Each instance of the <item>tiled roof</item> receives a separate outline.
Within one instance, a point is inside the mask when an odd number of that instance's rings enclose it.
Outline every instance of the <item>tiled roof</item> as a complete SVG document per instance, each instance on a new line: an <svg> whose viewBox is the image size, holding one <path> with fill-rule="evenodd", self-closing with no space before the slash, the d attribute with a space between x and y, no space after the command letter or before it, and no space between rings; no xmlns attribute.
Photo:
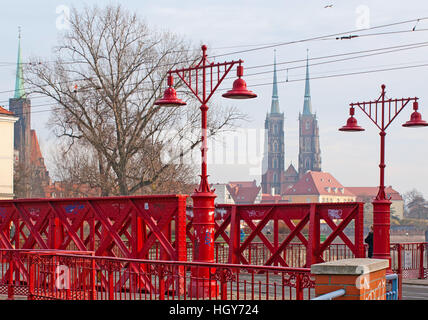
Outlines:
<svg viewBox="0 0 428 320"><path fill-rule="evenodd" d="M31 131L30 129L31 139L31 151L30 160L33 165L37 165L44 166L44 164L42 162L43 156L42 156L36 133L36 131L32 129Z"/></svg>
<svg viewBox="0 0 428 320"><path fill-rule="evenodd" d="M325 172L312 171L308 171L294 186L286 191L284 195L320 195L343 196L354 196L354 194L348 190L329 173Z"/></svg>
<svg viewBox="0 0 428 320"><path fill-rule="evenodd" d="M281 195L263 194L262 193L261 198L262 196L261 203L277 203L282 199Z"/></svg>
<svg viewBox="0 0 428 320"><path fill-rule="evenodd" d="M348 190L357 196L357 201L360 201L368 197L372 198L376 197L376 196L378 192L378 187L347 187ZM391 197L391 200L403 200L402 196L395 190L390 186L386 186L388 187L385 187L385 192L387 196L387 197Z"/></svg>
<svg viewBox="0 0 428 320"><path fill-rule="evenodd" d="M294 166L292 165L294 164L290 164L286 171L285 170L285 175L288 176L297 176L298 174L298 173Z"/></svg>
<svg viewBox="0 0 428 320"><path fill-rule="evenodd" d="M14 113L8 110L7 110L4 108L0 106L0 114L7 115L14 115Z"/></svg>
<svg viewBox="0 0 428 320"><path fill-rule="evenodd" d="M254 203L261 189L261 186L257 186L256 180L252 181L247 181L229 182L226 187L233 199L236 204L243 203Z"/></svg>

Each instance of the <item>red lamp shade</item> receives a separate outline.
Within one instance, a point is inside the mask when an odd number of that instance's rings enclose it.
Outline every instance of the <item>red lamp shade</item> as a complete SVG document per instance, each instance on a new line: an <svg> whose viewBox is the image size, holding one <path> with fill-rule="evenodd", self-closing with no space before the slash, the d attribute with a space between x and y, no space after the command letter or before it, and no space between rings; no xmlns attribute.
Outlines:
<svg viewBox="0 0 428 320"><path fill-rule="evenodd" d="M428 124L426 121L422 120L421 114L417 111L418 109L418 102L414 102L413 105L414 112L412 113L409 121L402 125L404 127L419 127L428 126Z"/></svg>
<svg viewBox="0 0 428 320"><path fill-rule="evenodd" d="M226 98L237 99L247 99L256 98L257 96L256 94L251 91L247 89L247 87L246 83L241 77L243 74L243 68L240 64L237 68L237 71L238 79L235 80L233 84L233 88L224 94L222 96Z"/></svg>
<svg viewBox="0 0 428 320"><path fill-rule="evenodd" d="M173 87L169 87L165 90L164 95L164 97L160 99L156 100L154 104L156 105L168 107L175 107L185 105L187 103L176 97L176 91Z"/></svg>
<svg viewBox="0 0 428 320"><path fill-rule="evenodd" d="M339 129L339 131L353 132L364 131L365 129L359 126L358 126L356 118L354 118L354 109L352 106L350 109L350 116L347 121L347 124Z"/></svg>
<svg viewBox="0 0 428 320"><path fill-rule="evenodd" d="M173 83L173 78L171 74L168 77L168 85L169 87L165 90L163 98L156 100L154 104L156 105L168 107L175 107L185 105L187 104L176 96L176 90L172 87Z"/></svg>

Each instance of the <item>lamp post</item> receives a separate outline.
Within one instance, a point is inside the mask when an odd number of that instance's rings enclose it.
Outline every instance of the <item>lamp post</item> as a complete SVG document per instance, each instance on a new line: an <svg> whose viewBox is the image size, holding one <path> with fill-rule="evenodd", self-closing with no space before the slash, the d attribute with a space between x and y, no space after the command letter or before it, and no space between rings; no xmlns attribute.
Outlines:
<svg viewBox="0 0 428 320"><path fill-rule="evenodd" d="M222 95L224 98L239 99L246 99L258 97L257 95L247 89L245 81L241 78L243 74L242 60L219 63L210 63L207 58L207 47L202 44L202 57L197 65L186 68L170 70L168 73L168 87L164 93L164 97L156 101L154 105L175 107L185 105L185 102L177 98L175 89L173 87L173 75L178 76L191 92L198 100L201 104L200 110L202 115L201 126L202 135L201 140L202 145L201 150L201 169L200 182L199 186L192 195L193 203L193 224L195 236L195 242L193 248L193 260L201 262L214 262L214 234L215 230L214 213L215 209L214 204L215 195L214 190L210 188L208 181L207 166L207 117L208 107L207 103L233 66L237 64L237 74L238 78L234 81L232 89ZM213 296L217 296L218 292L215 280L209 280L210 276L210 272L209 268L192 268L192 280L190 285L189 292L192 296Z"/></svg>
<svg viewBox="0 0 428 320"><path fill-rule="evenodd" d="M390 198L386 198L384 181L385 175L385 142L386 130L402 110L407 106L409 102L413 101L413 107L414 111L411 115L411 119L402 125L405 127L419 127L428 126L428 123L422 120L421 115L418 111L418 98L385 99L385 85L381 85L381 95L377 100L365 102L350 103L350 116L347 121L347 124L339 129L340 131L351 132L365 131L362 127L358 126L357 121L354 117L355 109L355 105L365 113L379 130L380 140L380 182L377 195L373 201L373 258L380 259L389 259L389 268L391 268L390 245L390 209L391 203Z"/></svg>

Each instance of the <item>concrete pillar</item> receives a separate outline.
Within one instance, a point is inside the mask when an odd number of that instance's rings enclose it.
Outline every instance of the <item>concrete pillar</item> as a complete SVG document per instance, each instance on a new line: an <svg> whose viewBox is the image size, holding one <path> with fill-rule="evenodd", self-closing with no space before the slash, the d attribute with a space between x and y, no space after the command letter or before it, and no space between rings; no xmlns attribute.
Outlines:
<svg viewBox="0 0 428 320"><path fill-rule="evenodd" d="M355 259L345 259L323 263L315 264L311 266L311 272L315 277L315 295L318 296L341 289L345 289L345 295L334 299L337 300L386 300L386 271L389 266L389 261L386 259L371 259L357 258Z"/></svg>

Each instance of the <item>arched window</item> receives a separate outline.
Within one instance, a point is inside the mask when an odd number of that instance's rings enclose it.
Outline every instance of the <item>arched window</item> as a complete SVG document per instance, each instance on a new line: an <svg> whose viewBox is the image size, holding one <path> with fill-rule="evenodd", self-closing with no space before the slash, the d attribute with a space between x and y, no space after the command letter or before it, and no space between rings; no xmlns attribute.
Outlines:
<svg viewBox="0 0 428 320"><path fill-rule="evenodd" d="M304 141L304 145L305 143L304 147L305 151L310 151L311 149L311 139L310 137L306 137Z"/></svg>
<svg viewBox="0 0 428 320"><path fill-rule="evenodd" d="M305 163L305 169L310 169L311 167L311 160L308 158L306 158Z"/></svg>

